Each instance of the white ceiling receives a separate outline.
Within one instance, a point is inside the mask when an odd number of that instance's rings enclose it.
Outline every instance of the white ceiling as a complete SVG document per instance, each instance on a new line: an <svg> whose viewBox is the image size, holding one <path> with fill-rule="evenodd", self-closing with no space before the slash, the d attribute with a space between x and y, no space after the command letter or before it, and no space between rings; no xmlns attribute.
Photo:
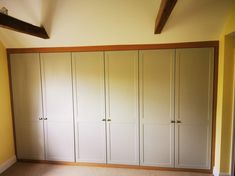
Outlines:
<svg viewBox="0 0 235 176"><path fill-rule="evenodd" d="M0 0L0 7L5 6L9 11L9 15L36 25L43 25L49 34L50 39L46 40L27 35L1 28L0 29L0 39L6 47L43 47L64 46L99 45L131 44L162 43L182 42L191 41L218 40L228 14L232 0L178 0L178 1L165 27L160 35L154 35L155 20L160 3L160 0Z"/></svg>

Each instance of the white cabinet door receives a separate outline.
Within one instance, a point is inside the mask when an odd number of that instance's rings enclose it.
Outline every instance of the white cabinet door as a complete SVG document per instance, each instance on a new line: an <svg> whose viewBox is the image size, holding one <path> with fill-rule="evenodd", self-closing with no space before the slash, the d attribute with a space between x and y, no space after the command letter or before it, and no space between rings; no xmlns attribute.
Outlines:
<svg viewBox="0 0 235 176"><path fill-rule="evenodd" d="M46 152L46 160L65 161L69 161L71 162L75 160L74 151L74 136L73 113L72 83L71 54L69 53L44 53L40 54L41 58L43 91L44 112L45 122L44 120L45 128Z"/></svg>
<svg viewBox="0 0 235 176"><path fill-rule="evenodd" d="M175 132L176 142L176 152L175 161L176 167L187 168L208 169L210 168L211 154L211 136L212 114L213 72L213 49L209 48L201 48L197 49L180 49L176 51L176 97L175 101L176 105L175 111L176 120L180 121L176 125Z"/></svg>
<svg viewBox="0 0 235 176"><path fill-rule="evenodd" d="M10 57L13 98L14 113L14 117L16 137L17 155L18 159L35 159L44 160L44 143L43 122L42 101L41 86L40 67L39 54L12 54Z"/></svg>
<svg viewBox="0 0 235 176"><path fill-rule="evenodd" d="M118 51L116 52L105 52L105 62L106 96L107 123L107 163L130 164L139 165L139 152L138 119L138 51Z"/></svg>
<svg viewBox="0 0 235 176"><path fill-rule="evenodd" d="M174 167L174 123L170 123L174 120L174 60L175 50L147 50L145 51L140 51L140 63L139 61L140 69L140 156L140 164L149 166L170 167Z"/></svg>
<svg viewBox="0 0 235 176"><path fill-rule="evenodd" d="M80 53L73 53L73 61L74 89L76 117L76 156L78 162L83 162L106 163L106 143L105 120L105 111L104 78L104 52L82 52Z"/></svg>

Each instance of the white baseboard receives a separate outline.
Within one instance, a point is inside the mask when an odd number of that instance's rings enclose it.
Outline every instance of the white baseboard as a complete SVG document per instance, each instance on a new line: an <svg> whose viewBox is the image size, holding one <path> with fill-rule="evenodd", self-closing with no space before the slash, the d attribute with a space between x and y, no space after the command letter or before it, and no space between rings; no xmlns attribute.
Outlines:
<svg viewBox="0 0 235 176"><path fill-rule="evenodd" d="M228 173L220 173L219 176L230 176L230 174Z"/></svg>
<svg viewBox="0 0 235 176"><path fill-rule="evenodd" d="M16 162L16 156L14 156L12 157L2 164L0 166L0 175L2 173L10 167Z"/></svg>
<svg viewBox="0 0 235 176"><path fill-rule="evenodd" d="M220 175L218 169L214 167L213 170L213 176L219 176Z"/></svg>
<svg viewBox="0 0 235 176"><path fill-rule="evenodd" d="M213 170L213 176L230 176L230 174L229 173L225 173L219 172L217 168L214 167Z"/></svg>

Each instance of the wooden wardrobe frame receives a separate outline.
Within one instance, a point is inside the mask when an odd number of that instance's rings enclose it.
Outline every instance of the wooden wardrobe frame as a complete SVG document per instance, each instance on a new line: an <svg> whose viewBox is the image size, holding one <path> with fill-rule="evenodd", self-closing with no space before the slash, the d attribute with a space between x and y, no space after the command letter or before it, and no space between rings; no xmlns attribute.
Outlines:
<svg viewBox="0 0 235 176"><path fill-rule="evenodd" d="M203 48L210 47L214 49L214 64L213 97L213 101L212 124L212 138L211 161L211 169L199 169L177 168L154 167L152 166L138 166L115 164L107 164L87 163L65 162L54 161L26 160L21 160L17 159L17 161L29 162L42 163L48 163L70 165L88 166L105 167L123 168L142 169L153 170L176 171L196 172L205 173L213 173L213 168L215 161L215 146L216 124L217 97L218 72L218 63L219 45L219 41L199 41L197 42L171 43L163 44L145 44L123 45L113 45L91 46L87 46L65 47L52 47L30 48L7 48L7 52L8 68L10 88L11 105L12 117L13 121L14 139L16 155L17 155L16 146L16 138L14 122L13 100L13 96L11 78L10 58L10 54L23 53L41 53L64 52L81 52L104 51L109 51L142 50L165 49L193 48Z"/></svg>

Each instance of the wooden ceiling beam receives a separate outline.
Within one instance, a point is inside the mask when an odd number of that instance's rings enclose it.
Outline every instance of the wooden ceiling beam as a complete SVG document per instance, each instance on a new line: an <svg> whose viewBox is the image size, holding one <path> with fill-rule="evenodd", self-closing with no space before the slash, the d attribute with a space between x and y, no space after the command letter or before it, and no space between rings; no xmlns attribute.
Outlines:
<svg viewBox="0 0 235 176"><path fill-rule="evenodd" d="M155 23L155 34L160 34L166 23L175 5L177 1L178 0L162 0L160 6L157 17Z"/></svg>
<svg viewBox="0 0 235 176"><path fill-rule="evenodd" d="M0 13L0 26L4 28L12 30L23 33L35 36L41 38L45 39L49 39L49 37L44 27L39 27L26 22L20 20L2 13Z"/></svg>

